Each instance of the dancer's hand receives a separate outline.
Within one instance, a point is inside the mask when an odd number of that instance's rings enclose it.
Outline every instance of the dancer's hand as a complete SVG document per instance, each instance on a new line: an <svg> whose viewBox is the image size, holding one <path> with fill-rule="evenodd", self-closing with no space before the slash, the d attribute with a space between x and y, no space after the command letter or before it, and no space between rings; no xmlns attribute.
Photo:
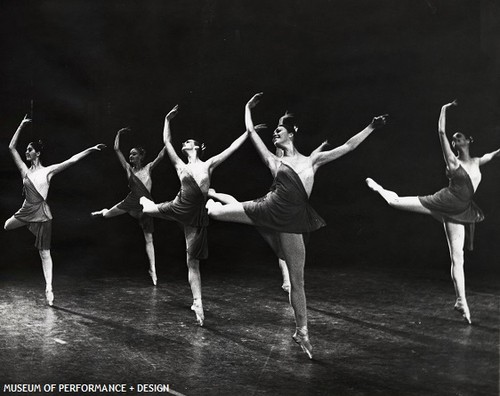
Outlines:
<svg viewBox="0 0 500 396"><path fill-rule="evenodd" d="M263 94L262 92L256 94L248 101L246 106L251 109L255 107L259 102Z"/></svg>
<svg viewBox="0 0 500 396"><path fill-rule="evenodd" d="M179 105L175 105L172 109L166 116L166 121L170 121L172 119L177 115L179 107Z"/></svg>
<svg viewBox="0 0 500 396"><path fill-rule="evenodd" d="M258 132L262 130L267 129L267 125L265 124L259 124L254 126L255 131Z"/></svg>
<svg viewBox="0 0 500 396"><path fill-rule="evenodd" d="M97 144L97 145L90 148L94 151L100 151L104 150L107 146L104 144Z"/></svg>
<svg viewBox="0 0 500 396"><path fill-rule="evenodd" d="M388 116L390 115L386 114L385 114L380 116L374 117L371 123L371 126L374 128L378 128L384 126L387 122Z"/></svg>
<svg viewBox="0 0 500 396"><path fill-rule="evenodd" d="M457 99L454 99L453 101L444 105L443 104L443 108L447 108L455 106L458 106L458 102Z"/></svg>
<svg viewBox="0 0 500 396"><path fill-rule="evenodd" d="M27 124L27 123L31 123L32 120L29 118L28 118L27 114L26 114L21 122L21 126L23 126Z"/></svg>
<svg viewBox="0 0 500 396"><path fill-rule="evenodd" d="M129 127L125 127L118 130L119 135L120 134L127 132L129 132L132 130Z"/></svg>

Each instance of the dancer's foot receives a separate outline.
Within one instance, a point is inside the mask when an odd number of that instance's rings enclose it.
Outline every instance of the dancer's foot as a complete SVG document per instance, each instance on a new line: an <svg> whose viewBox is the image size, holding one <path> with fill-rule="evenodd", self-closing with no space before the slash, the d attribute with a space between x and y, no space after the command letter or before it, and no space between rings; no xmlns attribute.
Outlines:
<svg viewBox="0 0 500 396"><path fill-rule="evenodd" d="M217 194L215 189L211 188L209 188L207 196L210 198L215 198L216 193Z"/></svg>
<svg viewBox="0 0 500 396"><path fill-rule="evenodd" d="M143 212L146 213L151 213L156 211L156 204L152 201L145 197L141 197L139 201L139 202L143 207Z"/></svg>
<svg viewBox="0 0 500 396"><path fill-rule="evenodd" d="M101 211L97 211L91 212L91 217L94 218L103 217L104 215L104 210L99 210Z"/></svg>
<svg viewBox="0 0 500 396"><path fill-rule="evenodd" d="M53 306L54 296L52 289L50 289L45 291L46 299L47 303L49 306Z"/></svg>
<svg viewBox="0 0 500 396"><path fill-rule="evenodd" d="M155 271L152 271L151 268L148 272L152 279L153 284L156 286L157 284L157 276Z"/></svg>
<svg viewBox="0 0 500 396"><path fill-rule="evenodd" d="M191 310L195 312L196 318L197 321L200 326L203 326L204 318L204 313L203 309L202 304L201 302L196 302L196 301L192 303Z"/></svg>
<svg viewBox="0 0 500 396"><path fill-rule="evenodd" d="M206 204L205 206L209 214L210 215L213 210L218 207L220 207L223 205L219 202L217 202L210 198L211 199L208 199Z"/></svg>
<svg viewBox="0 0 500 396"><path fill-rule="evenodd" d="M291 287L289 282L283 282L282 286L281 287L285 292L290 293L290 287Z"/></svg>
<svg viewBox="0 0 500 396"><path fill-rule="evenodd" d="M382 189L382 186L381 186L372 179L371 178L367 178L365 181L368 187L372 190L378 192Z"/></svg>
<svg viewBox="0 0 500 396"><path fill-rule="evenodd" d="M296 332L295 333L292 337L294 341L298 344L304 352L308 355L309 359L313 359L312 351L312 347L309 340L307 328L303 327L301 328L296 328Z"/></svg>
<svg viewBox="0 0 500 396"><path fill-rule="evenodd" d="M465 321L469 324L472 324L471 320L470 313L467 303L459 298L457 298L457 300L454 306L454 309L460 313Z"/></svg>

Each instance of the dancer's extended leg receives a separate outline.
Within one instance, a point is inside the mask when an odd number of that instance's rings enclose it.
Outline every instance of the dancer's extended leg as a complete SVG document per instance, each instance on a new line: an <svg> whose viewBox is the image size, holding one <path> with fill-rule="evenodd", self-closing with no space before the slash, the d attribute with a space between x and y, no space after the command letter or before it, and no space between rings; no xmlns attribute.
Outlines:
<svg viewBox="0 0 500 396"><path fill-rule="evenodd" d="M22 227L27 225L27 223L20 221L13 216L6 220L6 221L4 224L4 230L11 230Z"/></svg>
<svg viewBox="0 0 500 396"><path fill-rule="evenodd" d="M471 324L470 313L466 298L465 287L464 260L465 225L454 223L444 221L444 227L448 243L451 261L451 277L454 285L456 296L456 302L454 308L463 315L462 316L467 323Z"/></svg>
<svg viewBox="0 0 500 396"><path fill-rule="evenodd" d="M229 204L238 203L239 203L239 201L231 195L223 193L219 193L214 190L214 189L210 188L208 191L208 197L218 201L225 205Z"/></svg>
<svg viewBox="0 0 500 396"><path fill-rule="evenodd" d="M224 205L219 202L215 202L212 198L207 201L206 207L208 211L209 216L217 220L224 221L241 223L246 224L253 224L252 220L247 216L241 203L235 200L235 202Z"/></svg>
<svg viewBox="0 0 500 396"><path fill-rule="evenodd" d="M385 201L391 206L397 209L425 214L432 214L432 212L421 204L419 199L415 196L399 197L395 192L385 189L371 178L367 178L366 182L369 188L376 192L380 194Z"/></svg>
<svg viewBox="0 0 500 396"><path fill-rule="evenodd" d="M128 212L119 208L115 205L110 209L105 208L101 210L97 211L91 212L91 216L93 217L97 217L101 216L105 218L109 218L121 215Z"/></svg>
<svg viewBox="0 0 500 396"><path fill-rule="evenodd" d="M147 214L151 216L155 216L159 214L158 206L154 202L149 199L145 197L141 197L139 201L143 208L143 213Z"/></svg>

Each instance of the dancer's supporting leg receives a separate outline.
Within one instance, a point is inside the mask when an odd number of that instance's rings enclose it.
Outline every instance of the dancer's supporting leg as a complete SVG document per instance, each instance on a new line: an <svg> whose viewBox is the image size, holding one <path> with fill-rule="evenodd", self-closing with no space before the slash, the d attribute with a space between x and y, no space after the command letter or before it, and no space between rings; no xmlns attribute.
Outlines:
<svg viewBox="0 0 500 396"><path fill-rule="evenodd" d="M41 259L43 272L46 284L45 292L46 298L48 305L53 306L54 297L52 285L53 273L53 264L51 256L50 250L39 250L39 254ZM13 216L7 220L4 225L4 230L11 230L22 227L27 225L26 223L19 220Z"/></svg>
<svg viewBox="0 0 500 396"><path fill-rule="evenodd" d="M294 341L298 343L307 355L312 359L312 347L309 340L307 325L307 311L304 284L305 246L302 234L280 233L279 235L281 246L283 252L290 277L290 303L294 311L296 326L296 331L293 337ZM255 225L245 212L242 204L238 202L223 205L219 202L215 202L211 199L208 199L206 206L210 217L220 221L236 222L246 224Z"/></svg>
<svg viewBox="0 0 500 396"><path fill-rule="evenodd" d="M191 289L193 297L193 303L191 308L195 313L197 321L200 326L203 326L204 318L204 314L202 302L201 281L201 275L199 265L199 260L193 257L190 253L190 248L192 245L196 236L197 229L195 227L185 226L184 227L186 246L186 259L188 270L188 279Z"/></svg>
<svg viewBox="0 0 500 396"><path fill-rule="evenodd" d="M148 272L152 279L153 284L156 286L157 284L157 277L155 263L155 253L153 241L153 234L144 230L143 231L143 232L145 240L145 245L146 253L148 257L150 267Z"/></svg>
<svg viewBox="0 0 500 396"><path fill-rule="evenodd" d="M454 308L456 310L461 314L465 321L471 324L470 312L468 306L466 298L465 289L464 260L465 225L444 221L444 227L450 252L451 264L451 277L454 285L456 296L456 302Z"/></svg>
<svg viewBox="0 0 500 396"><path fill-rule="evenodd" d="M288 293L290 292L290 278L289 273L286 262L282 259L278 259L283 281L281 286L284 291Z"/></svg>
<svg viewBox="0 0 500 396"><path fill-rule="evenodd" d="M306 299L304 285L304 271L306 252L302 234L280 233L280 239L281 245L290 276L290 302L294 310L296 326L296 331L293 338L301 347L306 354L312 359L312 347L309 340L307 325L307 312Z"/></svg>
<svg viewBox="0 0 500 396"><path fill-rule="evenodd" d="M52 287L53 271L53 264L50 250L39 250L39 254L42 262L42 267L44 276L46 283L46 288L45 292L48 305L53 306L54 296Z"/></svg>

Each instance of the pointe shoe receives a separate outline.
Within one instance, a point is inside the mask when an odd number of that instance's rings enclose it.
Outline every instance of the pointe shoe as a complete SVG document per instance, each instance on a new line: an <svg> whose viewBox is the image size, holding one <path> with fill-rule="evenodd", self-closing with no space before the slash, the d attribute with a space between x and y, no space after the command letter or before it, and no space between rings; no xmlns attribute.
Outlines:
<svg viewBox="0 0 500 396"><path fill-rule="evenodd" d="M313 359L312 350L312 346L310 343L309 338L307 332L305 333L301 332L297 330L293 336L292 337L293 339L301 348L307 355L309 359Z"/></svg>
<svg viewBox="0 0 500 396"><path fill-rule="evenodd" d="M200 326L203 326L204 318L204 313L203 308L201 304L197 304L193 303L192 307L191 305L191 310L195 312L196 318L197 321Z"/></svg>
<svg viewBox="0 0 500 396"><path fill-rule="evenodd" d="M454 306L454 309L461 314L463 318L468 324L472 324L471 320L470 313L467 303L463 303L462 301L457 300Z"/></svg>
<svg viewBox="0 0 500 396"><path fill-rule="evenodd" d="M290 283L288 283L284 282L281 287L286 293L290 293Z"/></svg>
<svg viewBox="0 0 500 396"><path fill-rule="evenodd" d="M53 291L51 290L46 290L45 292L47 304L50 306L53 306L54 296Z"/></svg>
<svg viewBox="0 0 500 396"><path fill-rule="evenodd" d="M154 272L150 270L148 272L150 276L152 279L152 281L155 287L157 284L157 277L156 272Z"/></svg>
<svg viewBox="0 0 500 396"><path fill-rule="evenodd" d="M90 214L92 218L104 217L103 216L103 215L102 211L93 211L95 212L91 212L91 214Z"/></svg>

